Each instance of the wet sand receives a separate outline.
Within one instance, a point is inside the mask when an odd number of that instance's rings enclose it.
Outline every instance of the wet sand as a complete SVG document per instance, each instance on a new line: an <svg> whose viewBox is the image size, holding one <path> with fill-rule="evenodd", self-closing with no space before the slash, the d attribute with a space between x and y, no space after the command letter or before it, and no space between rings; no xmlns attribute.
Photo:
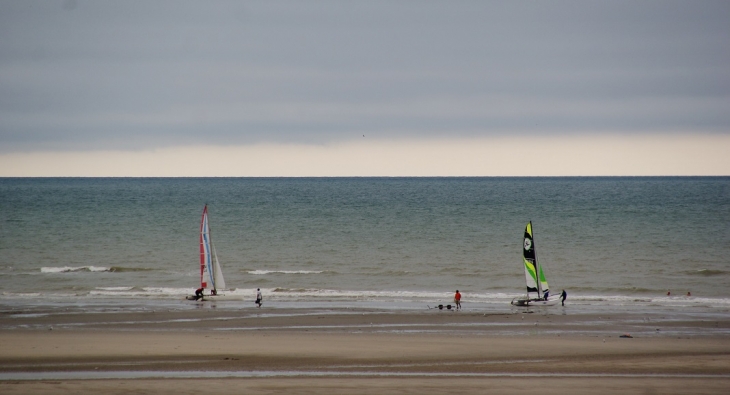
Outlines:
<svg viewBox="0 0 730 395"><path fill-rule="evenodd" d="M367 310L308 311L204 310L119 313L115 312L90 314L3 314L0 318L0 392L17 394L112 393L239 393L280 394L289 393L336 394L520 393L531 392L572 394L585 393L660 393L664 394L723 393L730 387L730 317L679 321L666 317L649 317L542 314L536 313L490 314L471 312L386 312ZM629 332L633 338L619 337Z"/></svg>

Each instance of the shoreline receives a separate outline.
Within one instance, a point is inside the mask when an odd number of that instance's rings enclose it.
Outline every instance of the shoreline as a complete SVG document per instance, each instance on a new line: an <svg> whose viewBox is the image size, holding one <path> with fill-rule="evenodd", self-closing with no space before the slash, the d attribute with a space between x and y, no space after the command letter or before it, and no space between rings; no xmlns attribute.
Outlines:
<svg viewBox="0 0 730 395"><path fill-rule="evenodd" d="M122 305L88 312L84 307L73 309L36 308L28 309L0 309L0 335L17 331L43 331L47 330L80 331L108 330L123 331L203 331L224 332L273 330L294 332L301 331L375 333L453 333L508 336L538 335L610 336L628 334L644 337L730 337L730 316L727 312L685 311L679 314L669 311L646 312L640 311L613 312L609 311L588 312L568 306L519 308L505 309L500 311L429 309L412 310L344 307L336 308L314 307L310 308L232 307L218 307L215 303L197 302L179 309L169 306L160 306L156 309L145 308L133 310Z"/></svg>

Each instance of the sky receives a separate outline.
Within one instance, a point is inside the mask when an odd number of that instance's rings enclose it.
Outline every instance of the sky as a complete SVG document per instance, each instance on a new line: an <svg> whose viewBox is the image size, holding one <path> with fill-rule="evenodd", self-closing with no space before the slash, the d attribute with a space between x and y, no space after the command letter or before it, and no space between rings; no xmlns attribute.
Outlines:
<svg viewBox="0 0 730 395"><path fill-rule="evenodd" d="M730 1L172 1L0 0L0 176L469 176L730 175Z"/></svg>

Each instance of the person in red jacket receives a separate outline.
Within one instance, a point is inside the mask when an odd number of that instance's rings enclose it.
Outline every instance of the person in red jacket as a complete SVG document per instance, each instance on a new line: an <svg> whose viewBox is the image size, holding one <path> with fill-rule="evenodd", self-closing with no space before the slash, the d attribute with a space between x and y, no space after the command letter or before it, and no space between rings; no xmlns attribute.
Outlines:
<svg viewBox="0 0 730 395"><path fill-rule="evenodd" d="M456 305L456 309L459 310L461 309L461 303L460 305L461 295L457 289L456 292L454 296L454 301Z"/></svg>

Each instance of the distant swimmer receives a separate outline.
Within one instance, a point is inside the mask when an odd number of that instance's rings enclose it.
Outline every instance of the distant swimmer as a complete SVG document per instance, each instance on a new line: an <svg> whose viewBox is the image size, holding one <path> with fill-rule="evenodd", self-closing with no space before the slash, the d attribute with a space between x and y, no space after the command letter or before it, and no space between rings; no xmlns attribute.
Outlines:
<svg viewBox="0 0 730 395"><path fill-rule="evenodd" d="M690 297L691 296L691 292L688 291L687 293L687 297Z"/></svg>
<svg viewBox="0 0 730 395"><path fill-rule="evenodd" d="M667 293L667 296L670 296L671 294L671 293L669 290Z"/></svg>
<svg viewBox="0 0 730 395"><path fill-rule="evenodd" d="M560 299L561 301L562 306L564 306L564 303L567 298L567 292L563 289L561 293Z"/></svg>
<svg viewBox="0 0 730 395"><path fill-rule="evenodd" d="M457 311L461 309L460 299L461 301L461 295L459 292L459 290L456 290L456 292L454 296L454 300L456 307Z"/></svg>

